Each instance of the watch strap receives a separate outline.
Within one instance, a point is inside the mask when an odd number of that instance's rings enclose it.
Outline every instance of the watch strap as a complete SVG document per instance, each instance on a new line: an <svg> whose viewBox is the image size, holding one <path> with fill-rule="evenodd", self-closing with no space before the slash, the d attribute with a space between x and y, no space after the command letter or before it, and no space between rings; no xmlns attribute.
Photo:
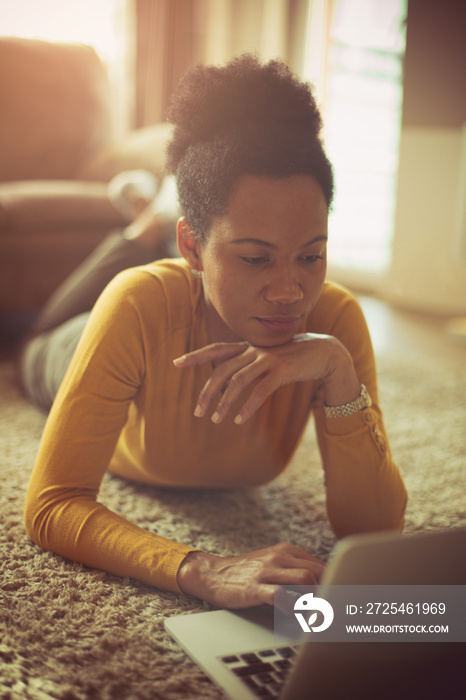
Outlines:
<svg viewBox="0 0 466 700"><path fill-rule="evenodd" d="M372 401L363 383L360 388L360 394L354 401L338 406L328 406L324 405L324 412L327 417L332 418L348 416L360 411L372 405Z"/></svg>

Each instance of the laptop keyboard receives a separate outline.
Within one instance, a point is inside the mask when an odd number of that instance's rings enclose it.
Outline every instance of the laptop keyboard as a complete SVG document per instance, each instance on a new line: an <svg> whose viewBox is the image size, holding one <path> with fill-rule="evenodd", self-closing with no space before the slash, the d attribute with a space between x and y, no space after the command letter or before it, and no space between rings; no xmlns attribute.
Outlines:
<svg viewBox="0 0 466 700"><path fill-rule="evenodd" d="M237 677L259 698L277 698L280 694L289 671L292 665L300 645L283 646L261 650L243 654L218 657L222 663Z"/></svg>

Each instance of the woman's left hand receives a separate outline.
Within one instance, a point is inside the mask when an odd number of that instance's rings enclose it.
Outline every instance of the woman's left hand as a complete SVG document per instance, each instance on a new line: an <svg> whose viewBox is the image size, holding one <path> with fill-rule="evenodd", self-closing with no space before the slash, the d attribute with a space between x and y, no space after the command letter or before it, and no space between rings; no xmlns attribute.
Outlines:
<svg viewBox="0 0 466 700"><path fill-rule="evenodd" d="M294 336L287 344L269 347L255 347L246 342L226 343L215 343L194 351L174 360L175 367L186 368L209 362L214 364L213 372L200 393L195 411L197 417L205 416L217 395L224 390L212 416L213 422L219 423L223 421L243 391L255 384L248 398L234 419L237 424L245 423L271 394L283 385L296 382L320 380L325 387L325 401L327 405L339 405L354 400L359 395L360 387L349 352L337 339L331 336L307 333Z"/></svg>

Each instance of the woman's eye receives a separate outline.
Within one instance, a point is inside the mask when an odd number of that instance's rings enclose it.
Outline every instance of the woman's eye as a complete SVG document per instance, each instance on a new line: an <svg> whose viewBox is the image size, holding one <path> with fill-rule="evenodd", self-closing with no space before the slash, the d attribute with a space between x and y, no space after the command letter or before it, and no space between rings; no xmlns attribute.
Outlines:
<svg viewBox="0 0 466 700"><path fill-rule="evenodd" d="M301 257L302 262L307 263L314 263L322 259L322 256L318 255L306 255Z"/></svg>
<svg viewBox="0 0 466 700"><path fill-rule="evenodd" d="M253 265L258 265L266 262L269 260L265 257L257 257L245 256L241 256L241 259L247 263Z"/></svg>

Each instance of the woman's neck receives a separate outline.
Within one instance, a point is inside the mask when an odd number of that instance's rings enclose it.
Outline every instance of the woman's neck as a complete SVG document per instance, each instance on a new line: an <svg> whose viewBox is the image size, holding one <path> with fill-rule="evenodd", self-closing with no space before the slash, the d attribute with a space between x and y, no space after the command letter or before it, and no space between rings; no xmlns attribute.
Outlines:
<svg viewBox="0 0 466 700"><path fill-rule="evenodd" d="M234 342L243 341L244 339L238 336L223 320L204 292L206 334L208 344L219 342Z"/></svg>

